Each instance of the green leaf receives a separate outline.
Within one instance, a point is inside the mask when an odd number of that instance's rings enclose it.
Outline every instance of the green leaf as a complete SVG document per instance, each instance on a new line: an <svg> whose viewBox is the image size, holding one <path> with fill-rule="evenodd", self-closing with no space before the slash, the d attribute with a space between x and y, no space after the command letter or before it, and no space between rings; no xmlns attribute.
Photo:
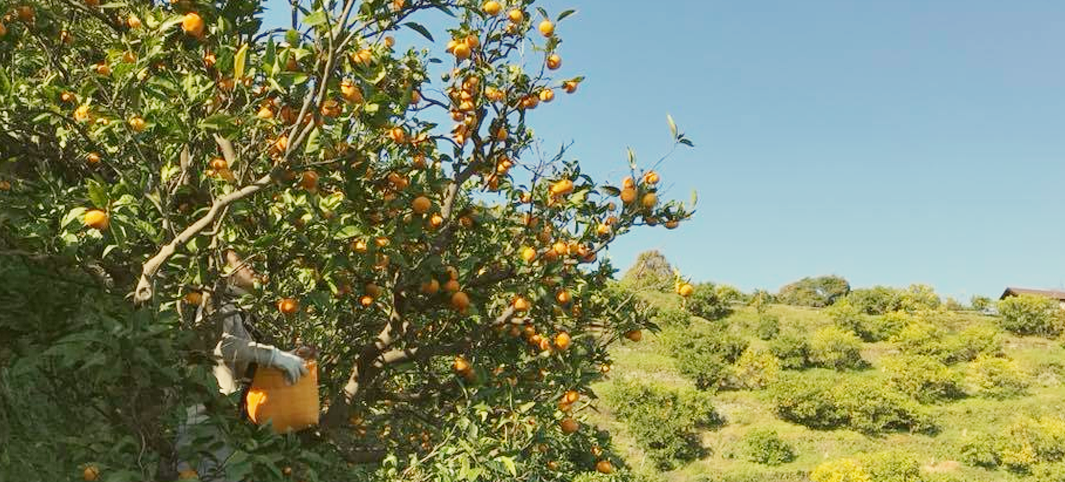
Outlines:
<svg viewBox="0 0 1065 482"><path fill-rule="evenodd" d="M221 130L229 128L232 123L232 117L222 113L217 113L199 122L199 128L207 130Z"/></svg>
<svg viewBox="0 0 1065 482"><path fill-rule="evenodd" d="M425 27L415 22L408 22L404 24L404 25L420 34L431 42L435 42L433 37Z"/></svg>
<svg viewBox="0 0 1065 482"><path fill-rule="evenodd" d="M69 225L77 220L81 219L86 211L86 208L82 207L77 207L68 212L62 219L60 223L60 227L65 229Z"/></svg>
<svg viewBox="0 0 1065 482"><path fill-rule="evenodd" d="M311 155L316 153L320 150L321 146L320 139L320 129L314 128L311 132L307 139L305 144L304 149L305 154Z"/></svg>
<svg viewBox="0 0 1065 482"><path fill-rule="evenodd" d="M694 147L693 143L688 139L686 138L682 138L678 140L678 143L685 145L689 147Z"/></svg>
<svg viewBox="0 0 1065 482"><path fill-rule="evenodd" d="M88 180L88 196L90 201L98 208L106 209L109 203L109 198L107 190L102 184L94 180Z"/></svg>
<svg viewBox="0 0 1065 482"><path fill-rule="evenodd" d="M314 27L321 24L326 22L327 18L327 13L323 10L319 9L304 18L302 23L309 27Z"/></svg>
<svg viewBox="0 0 1065 482"><path fill-rule="evenodd" d="M571 10L562 11L557 18L556 22L559 22L568 17L576 13L576 10L570 9Z"/></svg>
<svg viewBox="0 0 1065 482"><path fill-rule="evenodd" d="M667 121L669 125L672 137L676 139L678 138L678 133L676 125L671 115L667 114Z"/></svg>
<svg viewBox="0 0 1065 482"><path fill-rule="evenodd" d="M286 33L285 38L286 42L291 46L297 46L299 43L300 35L298 31L293 29L289 29Z"/></svg>
<svg viewBox="0 0 1065 482"><path fill-rule="evenodd" d="M498 460L505 466L507 470L512 476L516 477L517 475L515 463L513 457L500 457Z"/></svg>
<svg viewBox="0 0 1065 482"><path fill-rule="evenodd" d="M550 17L545 9L541 7L536 7L537 12L541 15L541 17L545 19L549 19Z"/></svg>
<svg viewBox="0 0 1065 482"><path fill-rule="evenodd" d="M244 43L238 50L234 58L234 74L233 76L234 80L239 81L243 79L248 48L248 44Z"/></svg>
<svg viewBox="0 0 1065 482"><path fill-rule="evenodd" d="M627 148L628 161L631 169L635 170L636 168L636 157L635 153L632 148Z"/></svg>
<svg viewBox="0 0 1065 482"><path fill-rule="evenodd" d="M361 230L356 226L352 225L348 225L343 227L339 230L333 235L333 239L338 239L336 240L353 238L361 233Z"/></svg>
<svg viewBox="0 0 1065 482"><path fill-rule="evenodd" d="M613 186L602 185L599 190L603 192L609 196L620 196L621 190Z"/></svg>

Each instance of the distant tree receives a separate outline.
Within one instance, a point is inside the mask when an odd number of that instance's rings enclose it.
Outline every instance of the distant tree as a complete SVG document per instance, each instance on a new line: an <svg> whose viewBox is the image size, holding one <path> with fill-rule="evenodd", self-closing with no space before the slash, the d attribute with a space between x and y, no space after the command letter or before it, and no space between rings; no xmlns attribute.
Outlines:
<svg viewBox="0 0 1065 482"><path fill-rule="evenodd" d="M973 310L983 311L989 308L993 305L992 299L988 297L979 295L973 295L970 300L970 304Z"/></svg>
<svg viewBox="0 0 1065 482"><path fill-rule="evenodd" d="M998 302L998 310L1001 315L1000 322L1002 328L1016 334L1025 335L1038 335L1048 337L1054 337L1062 332L1062 328L1065 323L1065 311L1061 310L1057 301L1046 297L1025 294L1018 296L1006 298Z"/></svg>
<svg viewBox="0 0 1065 482"><path fill-rule="evenodd" d="M869 288L862 288L851 291L847 296L847 298L851 304L860 311L869 315L880 315L895 311L900 308L900 299L901 295L900 290L894 288L883 286L876 286Z"/></svg>
<svg viewBox="0 0 1065 482"><path fill-rule="evenodd" d="M912 284L906 289L901 292L899 301L900 305L900 309L911 313L918 311L938 308L941 304L940 297L931 286L922 284Z"/></svg>
<svg viewBox="0 0 1065 482"><path fill-rule="evenodd" d="M947 310L952 311L962 311L966 309L966 308L961 302L956 299L952 297L947 297L944 302L944 306Z"/></svg>
<svg viewBox="0 0 1065 482"><path fill-rule="evenodd" d="M652 289L664 291L671 289L674 276L673 268L663 254L656 250L649 250L639 254L637 260L622 278L623 282L633 288L642 289Z"/></svg>
<svg viewBox="0 0 1065 482"><path fill-rule="evenodd" d="M732 311L729 303L722 299L719 295L719 290L711 283L707 282L696 284L693 295L686 301L686 307L690 313L708 320L714 320L722 318L729 315Z"/></svg>
<svg viewBox="0 0 1065 482"><path fill-rule="evenodd" d="M835 275L829 276L807 277L782 287L777 296L778 300L785 304L799 306L822 307L830 305L850 292L850 286L846 279Z"/></svg>

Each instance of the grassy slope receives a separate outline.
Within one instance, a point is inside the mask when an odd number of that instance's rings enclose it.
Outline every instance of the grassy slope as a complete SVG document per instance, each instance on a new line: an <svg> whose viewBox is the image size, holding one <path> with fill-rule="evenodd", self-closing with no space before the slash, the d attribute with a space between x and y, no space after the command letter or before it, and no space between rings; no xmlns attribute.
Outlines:
<svg viewBox="0 0 1065 482"><path fill-rule="evenodd" d="M703 434L704 445L711 449L711 455L679 469L659 475L664 480L674 482L699 481L711 473L724 480L765 481L806 480L803 475L823 461L891 448L910 452L923 462L926 471L947 471L967 481L999 481L1016 479L1003 471L993 471L953 464L958 457L956 448L959 440L969 432L997 432L1019 414L1034 415L1065 412L1065 352L1058 343L1040 338L1008 336L1006 340L1007 355L1015 359L1034 376L1035 382L1026 397L1002 401L970 398L930 407L942 430L935 437L905 433L895 433L878 438L865 436L849 430L817 431L779 420L763 392L745 391L722 391L715 396L715 406L728 420L726 427ZM639 376L676 385L690 384L675 370L672 358L655 352L655 336L648 334L641 343L627 343L615 349L613 373ZM745 461L739 452L744 434L755 427L771 427L795 446L798 456L794 462L772 468ZM653 474L653 467L625 431L624 426L613 418L605 404L600 404L601 412L592 418L596 424L614 434L617 448L636 470ZM811 332L832 322L818 310L785 306L771 306L770 312L779 316L782 326L791 324L807 328ZM845 376L875 376L883 356L894 351L889 342L865 344L862 356L874 365L869 371L849 372ZM751 308L742 308L726 320L733 328L741 327L747 334L757 316ZM978 315L961 315L957 328L976 323L988 323L988 318ZM676 297L663 295L652 300L662 306L677 305ZM753 345L764 343L750 335ZM707 323L697 318L694 323Z"/></svg>

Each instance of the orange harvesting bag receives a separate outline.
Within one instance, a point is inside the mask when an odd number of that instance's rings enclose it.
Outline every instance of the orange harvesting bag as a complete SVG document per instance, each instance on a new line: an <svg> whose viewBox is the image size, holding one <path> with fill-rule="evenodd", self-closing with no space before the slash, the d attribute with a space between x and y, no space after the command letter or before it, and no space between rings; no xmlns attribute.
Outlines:
<svg viewBox="0 0 1065 482"><path fill-rule="evenodd" d="M308 360L304 363L309 373L292 386L287 383L281 371L271 367L258 367L246 396L246 405L249 418L256 424L264 424L270 421L275 432L282 433L301 430L318 424L320 411L318 385L317 363L313 360Z"/></svg>

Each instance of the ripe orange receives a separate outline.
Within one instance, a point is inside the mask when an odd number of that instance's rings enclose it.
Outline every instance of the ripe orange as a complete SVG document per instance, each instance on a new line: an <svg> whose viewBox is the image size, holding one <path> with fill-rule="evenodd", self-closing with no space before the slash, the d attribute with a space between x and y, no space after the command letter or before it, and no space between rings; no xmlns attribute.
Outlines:
<svg viewBox="0 0 1065 482"><path fill-rule="evenodd" d="M102 231L108 229L109 225L109 217L107 213L101 210L91 209L85 213L83 222L85 226Z"/></svg>
<svg viewBox="0 0 1065 482"><path fill-rule="evenodd" d="M458 281L454 279L450 279L444 283L443 287L446 291L454 293L459 292L460 288Z"/></svg>
<svg viewBox="0 0 1065 482"><path fill-rule="evenodd" d="M560 68L562 64L562 58L557 54L552 54L547 57L546 65L549 70L556 70Z"/></svg>
<svg viewBox="0 0 1065 482"><path fill-rule="evenodd" d="M83 470L83 479L90 482L98 480L100 474L99 470L97 466L93 464L88 464Z"/></svg>
<svg viewBox="0 0 1065 482"><path fill-rule="evenodd" d="M641 201L642 206L646 208L651 208L655 206L657 202L657 197L655 193L646 193L643 197Z"/></svg>
<svg viewBox="0 0 1065 482"><path fill-rule="evenodd" d="M99 5L99 0L85 0L85 4L90 7L95 7Z"/></svg>
<svg viewBox="0 0 1065 482"><path fill-rule="evenodd" d="M554 32L554 25L550 20L544 19L538 26L539 31L543 36L548 37L552 36Z"/></svg>
<svg viewBox="0 0 1065 482"><path fill-rule="evenodd" d="M563 397L563 401L569 404L575 403L580 399L580 394L576 391L570 390L565 393Z"/></svg>
<svg viewBox="0 0 1065 482"><path fill-rule="evenodd" d="M559 470L559 465L557 461L552 460L546 463L546 467L548 470L555 471Z"/></svg>
<svg viewBox="0 0 1065 482"><path fill-rule="evenodd" d="M458 61L468 59L472 51L469 45L464 41L460 41L455 44L452 52Z"/></svg>
<svg viewBox="0 0 1065 482"><path fill-rule="evenodd" d="M471 49L476 48L480 45L479 37L475 34L469 34L464 40L467 46L471 48ZM473 90L477 87L474 87L474 89L467 89L469 90Z"/></svg>
<svg viewBox="0 0 1065 482"><path fill-rule="evenodd" d="M345 80L341 82L341 95L348 103L359 103L363 102L363 98L361 90L349 80Z"/></svg>
<svg viewBox="0 0 1065 482"><path fill-rule="evenodd" d="M187 469L179 472L178 479L181 480L194 479L198 479L198 474L196 470L191 469Z"/></svg>
<svg viewBox="0 0 1065 482"><path fill-rule="evenodd" d="M439 282L435 279L431 279L427 282L421 284L421 292L424 294L430 295L434 294L438 292L440 288Z"/></svg>
<svg viewBox="0 0 1065 482"><path fill-rule="evenodd" d="M468 361L461 356L456 356L453 363L453 368L455 372L462 374L470 371L472 367Z"/></svg>
<svg viewBox="0 0 1065 482"><path fill-rule="evenodd" d="M677 292L683 297L690 297L694 292L694 288L691 284L685 283L678 288Z"/></svg>
<svg viewBox="0 0 1065 482"><path fill-rule="evenodd" d="M395 45L395 41L394 37L390 36L386 36L383 40L384 44L387 48L391 48Z"/></svg>
<svg viewBox="0 0 1065 482"><path fill-rule="evenodd" d="M319 178L318 174L314 171L307 170L309 171L304 171L301 175L300 186L307 190L312 191L317 189Z"/></svg>
<svg viewBox="0 0 1065 482"><path fill-rule="evenodd" d="M6 36L7 30L6 26L1 22L0 23L0 38Z"/></svg>
<svg viewBox="0 0 1065 482"><path fill-rule="evenodd" d="M653 185L659 183L659 175L654 171L652 170L645 173L643 177L643 181L648 184Z"/></svg>
<svg viewBox="0 0 1065 482"><path fill-rule="evenodd" d="M100 75L107 76L111 74L111 69L109 65L105 62L101 62L95 66L96 73Z"/></svg>
<svg viewBox="0 0 1065 482"><path fill-rule="evenodd" d="M572 94L577 90L578 86L578 82L573 80L563 81L563 88L567 94Z"/></svg>
<svg viewBox="0 0 1065 482"><path fill-rule="evenodd" d="M357 252L362 253L366 253L368 250L368 246L364 240L357 240L352 243L352 249Z"/></svg>
<svg viewBox="0 0 1065 482"><path fill-rule="evenodd" d="M614 468L609 460L601 460L596 463L596 468L597 472L604 474L611 474L614 472Z"/></svg>
<svg viewBox="0 0 1065 482"><path fill-rule="evenodd" d="M445 266L445 271L448 276L450 280L457 280L459 276L458 270L451 266L447 266L446 268Z"/></svg>
<svg viewBox="0 0 1065 482"><path fill-rule="evenodd" d="M132 129L136 132L141 132L146 128L146 123L142 117L138 116L132 116L128 122Z"/></svg>
<svg viewBox="0 0 1065 482"><path fill-rule="evenodd" d="M370 307L373 303L374 299L372 296L368 295L364 295L359 298L359 304L363 307Z"/></svg>
<svg viewBox="0 0 1065 482"><path fill-rule="evenodd" d="M562 241L558 241L552 246L552 250L559 256L566 256L568 253L568 245Z"/></svg>
<svg viewBox="0 0 1065 482"><path fill-rule="evenodd" d="M433 214L430 218L429 223L431 227L435 229L441 227L444 222L444 218L439 214Z"/></svg>
<svg viewBox="0 0 1065 482"><path fill-rule="evenodd" d="M136 15L130 14L127 20L127 25L132 29L136 29L141 27L142 23L140 19Z"/></svg>
<svg viewBox="0 0 1065 482"><path fill-rule="evenodd" d="M278 301L278 307L279 311L283 314L289 315L293 314L298 310L299 306L298 302L292 298L284 298Z"/></svg>
<svg viewBox="0 0 1065 482"><path fill-rule="evenodd" d="M185 33L195 38L199 38L203 37L205 24L201 16L194 12L189 12L183 17L182 24L182 28Z"/></svg>
<svg viewBox="0 0 1065 482"><path fill-rule="evenodd" d="M513 299L512 304L516 312L525 312L529 310L531 306L528 300L521 296L517 296Z"/></svg>
<svg viewBox="0 0 1065 482"><path fill-rule="evenodd" d="M35 18L35 11L32 6L24 5L16 8L17 17L21 21L25 23L32 23Z"/></svg>
<svg viewBox="0 0 1065 482"><path fill-rule="evenodd" d="M91 165L97 165L101 160L101 155L96 152L90 152L86 158L87 163Z"/></svg>
<svg viewBox="0 0 1065 482"><path fill-rule="evenodd" d="M666 228L671 230L677 228L679 225L679 221L672 219L668 221L664 223L664 224Z"/></svg>
<svg viewBox="0 0 1065 482"><path fill-rule="evenodd" d="M609 224L602 223L597 226L597 232L598 236L603 237L608 237L611 233L611 228Z"/></svg>
<svg viewBox="0 0 1065 482"><path fill-rule="evenodd" d="M336 100L332 99L327 99L322 105L320 109L321 114L326 117L337 117L342 113L342 109L340 105Z"/></svg>
<svg viewBox="0 0 1065 482"><path fill-rule="evenodd" d="M563 179L554 183L550 188L551 194L557 196L569 194L573 191L574 187L574 183L568 179Z"/></svg>
<svg viewBox="0 0 1065 482"><path fill-rule="evenodd" d="M556 301L559 303L564 305L569 303L572 299L571 295L567 290L563 289L556 293Z"/></svg>
<svg viewBox="0 0 1065 482"><path fill-rule="evenodd" d="M630 204L635 201L637 193L634 188L623 188L620 194L621 201L625 204Z"/></svg>
<svg viewBox="0 0 1065 482"><path fill-rule="evenodd" d="M554 98L554 94L553 90L548 88L543 90L539 93L539 97L541 101L546 102L544 103L551 102Z"/></svg>
<svg viewBox="0 0 1065 482"><path fill-rule="evenodd" d="M623 179L623 188L630 189L636 188L635 187L635 183L632 177L628 176Z"/></svg>
<svg viewBox="0 0 1065 482"><path fill-rule="evenodd" d="M625 337L630 340L634 342L639 342L642 338L642 330L633 330L625 333Z"/></svg>
<svg viewBox="0 0 1065 482"><path fill-rule="evenodd" d="M524 19L524 14L521 10L515 9L508 12L508 18L512 23L516 24L521 23Z"/></svg>
<svg viewBox="0 0 1065 482"><path fill-rule="evenodd" d="M522 251L521 257L525 262L530 263L536 259L537 253L535 249L531 247L525 247Z"/></svg>
<svg viewBox="0 0 1065 482"><path fill-rule="evenodd" d="M389 136L394 142L399 143L405 143L407 136L405 131L401 126L397 126L392 128L389 132Z"/></svg>
<svg viewBox="0 0 1065 482"><path fill-rule="evenodd" d="M500 13L502 9L502 5L498 2L493 0L491 0L484 3L482 7L483 12L488 15L492 16L496 15Z"/></svg>
<svg viewBox="0 0 1065 482"><path fill-rule="evenodd" d="M263 105L257 113L257 117L264 120L268 120L274 118L274 113L272 109L267 105Z"/></svg>
<svg viewBox="0 0 1065 482"><path fill-rule="evenodd" d="M579 423L575 420L568 417L563 419L560 423L560 427L564 434L571 434L575 432L579 429Z"/></svg>
<svg viewBox="0 0 1065 482"><path fill-rule="evenodd" d="M62 102L69 103L76 102L77 99L75 94L66 90L65 92L61 93L60 99Z"/></svg>
<svg viewBox="0 0 1065 482"><path fill-rule="evenodd" d="M565 350L569 347L571 343L571 339L570 335L566 332L560 332L555 336L554 341L555 346L560 350Z"/></svg>
<svg viewBox="0 0 1065 482"><path fill-rule="evenodd" d="M223 158L218 157L211 160L209 164L211 169L218 170L223 170L228 169L228 165L227 161Z"/></svg>
<svg viewBox="0 0 1065 482"><path fill-rule="evenodd" d="M451 306L455 309L459 311L463 311L467 309L470 304L470 301L468 295L461 291L458 291L453 294L451 298Z"/></svg>
<svg viewBox="0 0 1065 482"><path fill-rule="evenodd" d="M432 202L428 197L424 196L418 196L412 201L411 205L414 212L418 214L424 214L430 210L432 206Z"/></svg>

